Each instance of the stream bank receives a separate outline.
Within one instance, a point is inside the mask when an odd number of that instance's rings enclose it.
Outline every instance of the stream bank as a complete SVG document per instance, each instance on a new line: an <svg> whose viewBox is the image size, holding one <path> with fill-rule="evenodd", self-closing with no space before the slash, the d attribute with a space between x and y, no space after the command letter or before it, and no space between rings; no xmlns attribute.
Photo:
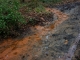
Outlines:
<svg viewBox="0 0 80 60"><path fill-rule="evenodd" d="M10 39L6 41L5 41L1 44L0 45L0 60L59 60L63 59L65 60L67 59L63 58L65 54L67 54L71 46L72 46L80 32L80 15L79 10L80 12L79 6L80 8L80 2L77 3L76 3L65 5L60 6L53 8L47 8L45 9L53 13L54 15L53 14L54 20L51 22L47 22L45 26L37 26L39 25L32 27L31 26L32 31L35 31L35 33L34 33L29 36L22 38L24 39L18 40L13 40L12 42L12 39ZM72 5L74 6L71 6ZM63 7L65 8L62 8Z"/></svg>

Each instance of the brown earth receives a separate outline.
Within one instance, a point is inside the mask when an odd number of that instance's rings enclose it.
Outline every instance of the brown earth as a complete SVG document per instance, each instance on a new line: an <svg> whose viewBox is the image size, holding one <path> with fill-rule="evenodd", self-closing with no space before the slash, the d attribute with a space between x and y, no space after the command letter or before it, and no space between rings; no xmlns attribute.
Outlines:
<svg viewBox="0 0 80 60"><path fill-rule="evenodd" d="M47 11L49 11L54 14L53 16L54 20L49 22L50 21L46 22L45 21L45 26L37 25L36 25L32 27L30 27L30 31L32 32L28 33L30 32L24 32L23 36L24 38L11 39L11 38L0 43L0 60L56 60L57 57L57 59L59 58L60 60L62 59L61 57L65 54L67 50L67 46L71 46L77 36L78 36L79 32L78 30L77 32L79 25L80 27L80 22L77 18L76 21L72 19L68 19L72 17L71 16L75 15L73 14L71 14L77 9L73 9L72 11L74 11L71 13L69 13L72 15L68 15L67 13L62 12L58 9L54 8L46 8ZM29 33L28 34L28 35L25 34ZM69 44L71 45L68 45ZM62 49L64 50L61 50Z"/></svg>
<svg viewBox="0 0 80 60"><path fill-rule="evenodd" d="M53 29L59 24L66 20L68 17L67 15L59 11L60 10L52 9L48 8L47 10L49 10L53 13L58 17L58 20L55 21L53 25L53 23L49 26L48 27L44 26L37 26L30 28L33 29L33 32L36 28L36 33L35 33L20 40L17 40L9 39L0 44L0 60L20 60L24 59L25 55L24 57L24 54L28 54L29 58L28 56L28 60L29 60L33 59L33 55L35 54L36 52L35 51L35 50L33 50L36 45L37 46L41 46L42 42L41 43L42 39L41 41L42 37L40 36L44 36L49 32L47 31L51 31ZM42 53L38 52L36 53L41 54ZM31 53L33 51L35 52L32 53L35 53L33 54ZM61 18L62 17L64 18ZM20 57L21 56L23 57Z"/></svg>

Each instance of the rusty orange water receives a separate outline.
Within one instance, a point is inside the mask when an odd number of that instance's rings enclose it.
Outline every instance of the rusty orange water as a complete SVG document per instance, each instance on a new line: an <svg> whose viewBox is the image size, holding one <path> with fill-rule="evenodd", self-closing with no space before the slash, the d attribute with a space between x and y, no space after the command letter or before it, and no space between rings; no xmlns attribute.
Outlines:
<svg viewBox="0 0 80 60"><path fill-rule="evenodd" d="M32 48L35 43L36 45L41 45L41 43L40 40L43 38L41 36L44 36L47 35L47 33L55 28L64 21L68 18L68 15L67 15L58 10L55 9L49 9L49 8L46 8L47 11L51 11L52 13L55 13L58 16L58 20L55 20L55 22L50 24L48 27L44 27L44 26L35 26L34 28L36 28L36 33L35 34L33 34L31 36L28 36L20 40L12 40L12 39L8 39L7 41L5 40L2 44L0 44L0 60L3 60L4 59L4 60L15 60L15 58L20 58L16 56L19 56L21 54L29 53L29 51L31 51L32 50ZM14 57L16 57L14 58Z"/></svg>

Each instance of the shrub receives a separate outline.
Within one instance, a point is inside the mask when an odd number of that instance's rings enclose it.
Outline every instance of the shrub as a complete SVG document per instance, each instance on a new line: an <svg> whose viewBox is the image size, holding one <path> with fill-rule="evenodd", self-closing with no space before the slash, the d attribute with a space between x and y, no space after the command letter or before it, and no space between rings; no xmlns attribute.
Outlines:
<svg viewBox="0 0 80 60"><path fill-rule="evenodd" d="M38 7L34 8L34 11L38 13L45 13L46 11L44 7L45 6L39 5Z"/></svg>
<svg viewBox="0 0 80 60"><path fill-rule="evenodd" d="M0 36L5 36L3 37L13 34L15 35L16 31L20 26L20 25L25 23L25 22L22 16L18 11L19 9L19 2L15 0L0 0ZM14 34L14 32L15 32L15 33Z"/></svg>

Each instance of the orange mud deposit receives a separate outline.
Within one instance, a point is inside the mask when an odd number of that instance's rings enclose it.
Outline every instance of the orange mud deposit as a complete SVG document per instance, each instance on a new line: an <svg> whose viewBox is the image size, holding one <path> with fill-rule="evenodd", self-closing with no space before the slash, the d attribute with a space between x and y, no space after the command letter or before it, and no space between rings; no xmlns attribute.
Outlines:
<svg viewBox="0 0 80 60"><path fill-rule="evenodd" d="M48 26L48 27L37 26L33 27L36 28L37 31L38 32L30 36L24 38L20 40L14 40L10 39L6 40L1 44L0 45L0 60L21 60L20 57L20 55L23 55L27 53L31 55L33 54L29 53L33 50L33 45L37 45L37 46L41 45L41 41L42 37L41 36L45 35L43 36L47 35L48 31L50 31L55 28L64 21L68 18L68 15L65 14L58 10L54 9L47 8L46 10L47 10L57 15L58 16L58 20L54 20L56 21ZM31 58L27 60L30 60L32 59L32 56L29 57Z"/></svg>
<svg viewBox="0 0 80 60"><path fill-rule="evenodd" d="M46 10L51 12L55 14L58 18L58 19L53 22L55 23L53 23L48 27L51 29L55 28L56 27L64 21L68 19L68 15L63 13L64 12L58 11L60 10L54 9L46 8Z"/></svg>

